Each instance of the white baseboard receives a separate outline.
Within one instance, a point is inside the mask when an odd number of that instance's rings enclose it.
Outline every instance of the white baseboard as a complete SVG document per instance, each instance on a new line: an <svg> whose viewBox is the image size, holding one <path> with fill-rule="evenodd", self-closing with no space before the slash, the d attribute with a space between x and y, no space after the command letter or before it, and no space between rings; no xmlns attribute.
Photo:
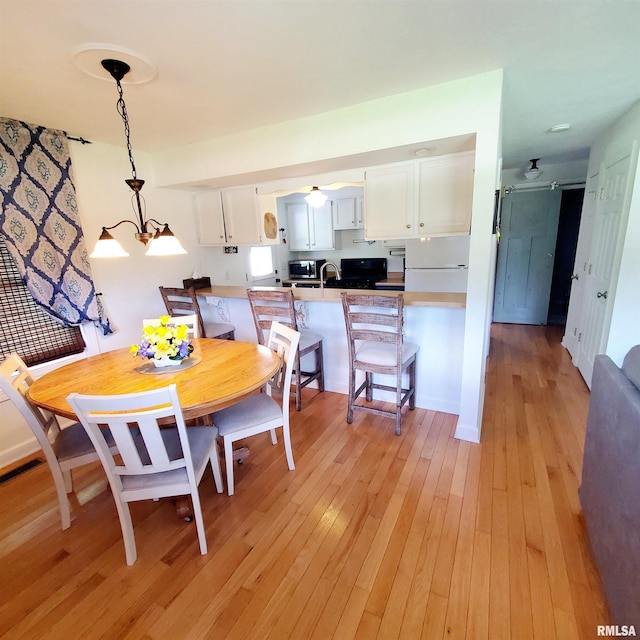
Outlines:
<svg viewBox="0 0 640 640"><path fill-rule="evenodd" d="M25 442L6 450L0 451L0 468L4 468L40 450L40 448L36 440L35 440Z"/></svg>

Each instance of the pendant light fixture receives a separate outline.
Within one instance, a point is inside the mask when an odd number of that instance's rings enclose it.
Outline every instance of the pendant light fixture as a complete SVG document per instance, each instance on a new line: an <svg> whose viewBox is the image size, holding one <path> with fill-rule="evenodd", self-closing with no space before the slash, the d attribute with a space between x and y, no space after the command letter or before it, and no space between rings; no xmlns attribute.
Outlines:
<svg viewBox="0 0 640 640"><path fill-rule="evenodd" d="M169 228L168 224L159 222L152 218L146 218L143 209L144 200L140 193L145 181L138 178L132 152L129 121L120 80L130 71L130 66L124 62L112 59L104 59L101 63L103 67L116 81L119 96L116 104L118 112L123 120L129 159L132 171L132 178L124 180L133 192L132 201L138 221L122 220L114 225L107 227L102 227L102 232L93 252L90 257L94 258L111 257L123 257L129 255L109 231L125 223L131 224L136 228L135 238L147 246L146 255L164 256L168 255L185 254L185 250Z"/></svg>
<svg viewBox="0 0 640 640"><path fill-rule="evenodd" d="M317 186L313 186L309 194L305 196L305 200L310 206L314 208L318 208L322 206L326 201L328 196L322 193Z"/></svg>
<svg viewBox="0 0 640 640"><path fill-rule="evenodd" d="M527 180L534 180L541 176L543 172L538 168L537 163L541 159L537 158L535 159L531 159L530 162L532 163L530 168L525 172L525 176Z"/></svg>

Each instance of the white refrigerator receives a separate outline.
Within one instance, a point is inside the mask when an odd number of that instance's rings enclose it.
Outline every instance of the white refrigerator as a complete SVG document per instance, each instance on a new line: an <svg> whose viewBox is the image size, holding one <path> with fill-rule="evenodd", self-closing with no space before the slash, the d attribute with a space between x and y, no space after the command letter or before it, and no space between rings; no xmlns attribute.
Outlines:
<svg viewBox="0 0 640 640"><path fill-rule="evenodd" d="M405 256L405 291L436 292L466 292L467 281L470 235L463 235L407 240Z"/></svg>

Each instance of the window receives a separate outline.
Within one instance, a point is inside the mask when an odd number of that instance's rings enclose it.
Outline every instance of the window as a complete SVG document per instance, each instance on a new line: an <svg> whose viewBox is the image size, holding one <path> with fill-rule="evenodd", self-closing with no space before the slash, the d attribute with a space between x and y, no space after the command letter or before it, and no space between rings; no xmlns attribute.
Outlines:
<svg viewBox="0 0 640 640"><path fill-rule="evenodd" d="M252 279L258 279L268 277L274 275L274 269L272 247L269 246L250 247L250 270Z"/></svg>
<svg viewBox="0 0 640 640"><path fill-rule="evenodd" d="M79 327L64 327L42 310L35 302L21 278L14 261L5 244L4 239L0 237L0 361L13 352L18 353L28 366L44 363L66 356L83 352L86 346Z"/></svg>

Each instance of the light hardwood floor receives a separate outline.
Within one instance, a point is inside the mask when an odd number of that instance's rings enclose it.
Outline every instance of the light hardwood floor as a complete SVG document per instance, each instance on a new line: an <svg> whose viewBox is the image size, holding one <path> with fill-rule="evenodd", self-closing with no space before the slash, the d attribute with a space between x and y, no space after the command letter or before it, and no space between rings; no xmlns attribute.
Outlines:
<svg viewBox="0 0 640 640"><path fill-rule="evenodd" d="M200 487L210 553L200 557L194 524L180 521L170 501L136 503L132 509L139 561L127 568L117 515L99 465L76 474L77 499L72 497L72 527L62 532L49 469L44 464L0 485L0 634L1 638L224 639L310 639L438 638L567 640L597 638L597 625L609 623L604 597L589 548L578 498L588 390L561 345L559 328L493 325L481 445L454 440L455 416L418 409L405 415L402 436L394 436L394 420L357 413L353 425L345 424L346 396L305 390L303 412L291 414L296 471L288 472L281 444L272 448L266 434L250 440L251 455L236 471L236 495L216 494L208 471Z"/></svg>

